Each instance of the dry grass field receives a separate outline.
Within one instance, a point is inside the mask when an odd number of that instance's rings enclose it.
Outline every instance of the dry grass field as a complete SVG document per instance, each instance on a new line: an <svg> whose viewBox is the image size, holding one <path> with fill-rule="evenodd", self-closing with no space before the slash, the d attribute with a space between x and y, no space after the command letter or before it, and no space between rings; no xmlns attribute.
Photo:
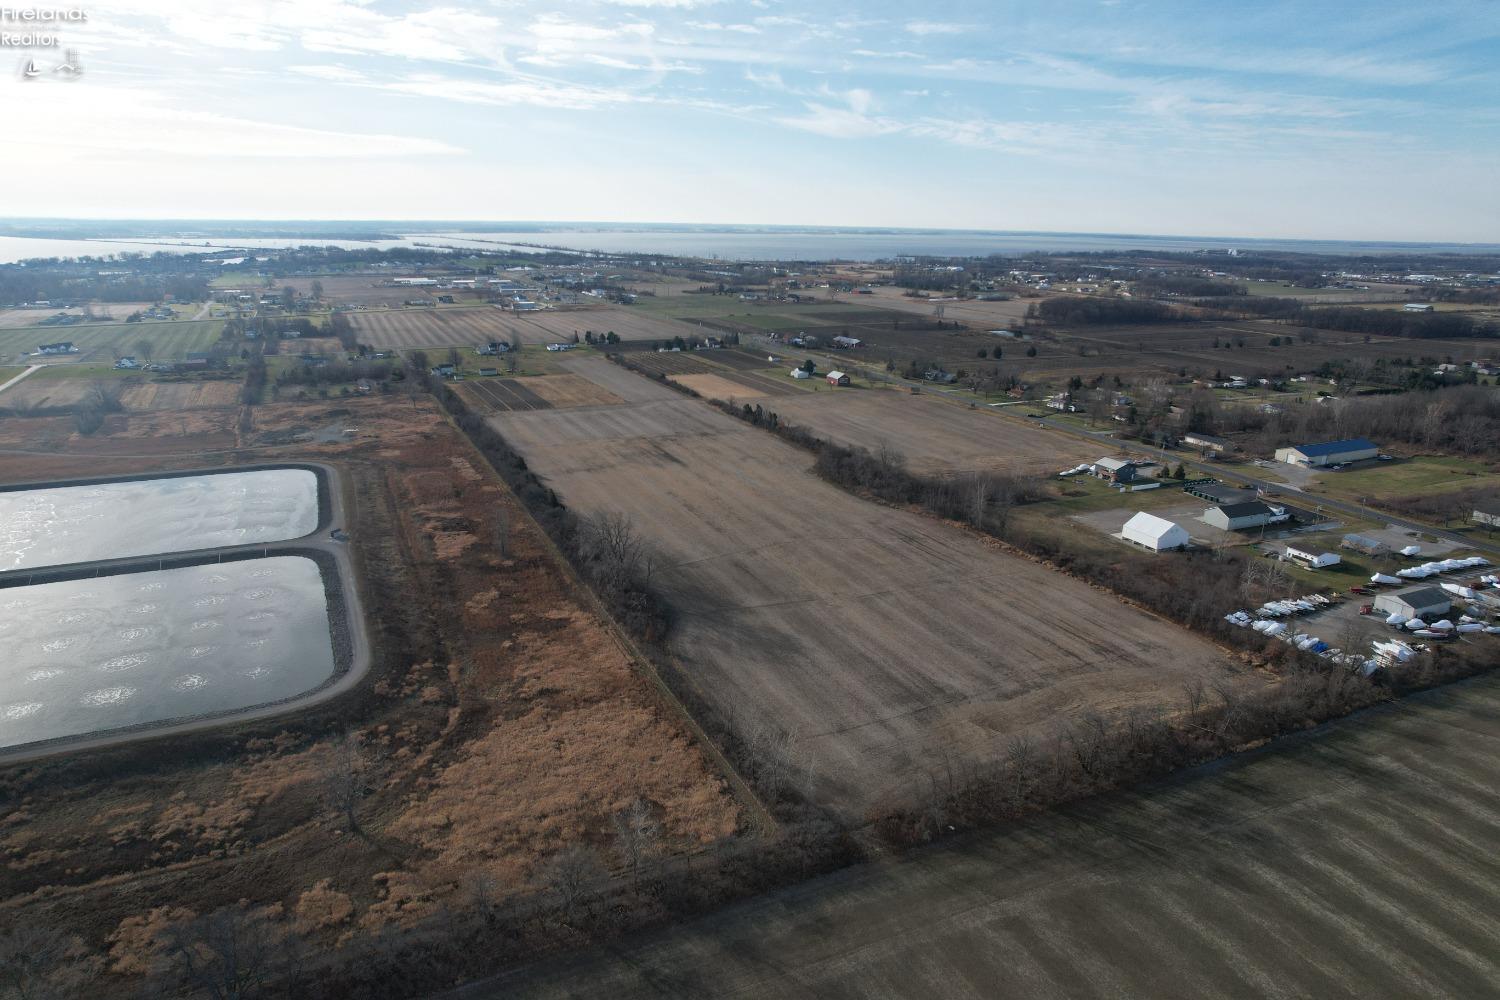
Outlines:
<svg viewBox="0 0 1500 1000"><path fill-rule="evenodd" d="M402 350L451 347L470 348L483 345L493 340L507 341L522 332L522 327L508 314L491 305L470 309L418 309L360 312L350 313L350 319L360 341L376 348Z"/></svg>
<svg viewBox="0 0 1500 1000"><path fill-rule="evenodd" d="M33 409L52 409L72 406L82 401L92 390L93 380L81 378L56 378L40 379L33 376L9 388L0 397L0 406L20 412Z"/></svg>
<svg viewBox="0 0 1500 1000"><path fill-rule="evenodd" d="M0 309L0 329L18 328L35 326L42 321L61 312L69 315L80 316L84 314L82 306L65 309ZM94 316L107 318L112 321L122 321L133 312L150 307L152 303L93 303L90 308ZM73 328L67 327L58 327L59 330L66 331Z"/></svg>
<svg viewBox="0 0 1500 1000"><path fill-rule="evenodd" d="M1500 977L1500 870L1491 847L1499 838L1500 680L1484 679L1434 691L1143 789L1074 805L1035 820L953 840L900 862L859 866L657 934L639 936L451 994L449 1000L651 1000L680 997L949 998L959 1000L1023 997L1039 1000L1260 1000L1264 998L1473 998L1493 996Z"/></svg>
<svg viewBox="0 0 1500 1000"><path fill-rule="evenodd" d="M843 389L838 391L803 393L765 405L788 423L806 427L820 437L877 452L884 446L899 453L913 472L930 473L989 470L1026 474L1048 474L1098 458L1109 449L1066 434L928 396L895 391Z"/></svg>
<svg viewBox="0 0 1500 1000"><path fill-rule="evenodd" d="M130 411L190 409L209 407L232 407L238 402L241 386L237 381L221 380L168 383L164 382L151 382L127 386L121 393L120 402Z"/></svg>
<svg viewBox="0 0 1500 1000"><path fill-rule="evenodd" d="M700 373L668 376L671 381L691 389L708 398L730 401L765 398L769 393L767 389L754 387L734 380L734 376L709 373Z"/></svg>
<svg viewBox="0 0 1500 1000"><path fill-rule="evenodd" d="M577 360L573 369L606 382L627 377L671 398L649 397L617 407L501 414L490 420L578 513L625 513L662 557L656 578L678 614L671 645L687 681L724 715L743 723L763 722L792 734L791 761L818 800L854 819L876 804L902 801L935 770L1000 753L1008 735L1093 709L1108 713L1173 697L1187 679L1229 677L1235 669L1218 648L1043 566L1007 554L948 524L861 501L811 475L808 456L766 433L600 361Z"/></svg>
<svg viewBox="0 0 1500 1000"><path fill-rule="evenodd" d="M536 376L525 380L526 387L556 408L605 405L613 405L621 402L619 397L586 378L570 374Z"/></svg>
<svg viewBox="0 0 1500 1000"><path fill-rule="evenodd" d="M476 879L497 902L537 889L543 864L569 844L593 844L614 869L612 814L639 798L647 802L669 852L695 852L737 831L741 812L673 709L662 703L518 503L432 402L375 397L319 403L263 403L243 435L235 431L237 407L222 410L229 442L174 413L149 441L135 436L136 415L113 417L94 438L73 435L69 418L12 418L0 422L0 454L6 482L269 461L321 461L339 468L376 659L359 692L293 717L233 724L213 732L0 767L0 790L11 805L0 828L0 927L33 922L64 940L75 933L108 971L87 995L145 995L135 974L157 959L168 922L243 900L276 909L277 919L321 956L357 961L374 934L472 905ZM321 798L335 749L345 731L365 747L369 792L358 805L362 834L348 834ZM360 433L325 443L275 444L291 431L353 425ZM493 544L497 520L508 526L505 553Z"/></svg>

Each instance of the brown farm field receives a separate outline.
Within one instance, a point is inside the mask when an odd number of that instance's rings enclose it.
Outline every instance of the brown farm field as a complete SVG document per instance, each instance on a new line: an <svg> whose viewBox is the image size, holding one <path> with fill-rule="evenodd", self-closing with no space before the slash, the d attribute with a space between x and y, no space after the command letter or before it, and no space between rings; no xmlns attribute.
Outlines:
<svg viewBox="0 0 1500 1000"><path fill-rule="evenodd" d="M937 308L942 307L943 320L958 321L982 330L1012 328L1024 318L1029 307L1037 299L1014 298L1003 301L982 301L974 299L935 301L905 296L902 289L889 286L872 288L872 295L850 295L849 300L912 315L935 318Z"/></svg>
<svg viewBox="0 0 1500 1000"><path fill-rule="evenodd" d="M899 862L883 859L741 904L684 925L602 946L451 994L449 1000L659 1000L669 997L992 1000L998 996L1041 1000L1263 1000L1267 998L1473 998L1493 996L1500 977L1500 953L1494 948L1500 892L1492 846L1500 834L1494 789L1500 785L1500 680L1491 677L1432 691L1147 787L1082 802L1032 819L943 841Z"/></svg>
<svg viewBox="0 0 1500 1000"><path fill-rule="evenodd" d="M912 471L925 474L985 470L1031 475L1052 473L1100 457L1110 449L1106 444L1093 444L1064 433L926 395L913 396L903 391L842 389L838 391L803 393L765 405L785 422L805 427L821 438L877 452L884 446L898 452Z"/></svg>
<svg viewBox="0 0 1500 1000"><path fill-rule="evenodd" d="M671 398L650 397L618 407L501 414L489 419L505 438L580 514L624 513L660 555L656 580L677 615L670 645L682 677L695 694L736 726L768 725L791 735L788 763L805 778L811 796L852 820L872 808L904 801L937 770L995 757L1007 735L1046 725L1086 709L1109 713L1167 699L1188 679L1231 679L1240 670L1219 648L1044 566L1009 554L947 523L861 501L813 476L806 454L699 401L684 399L605 362L577 359L574 370L605 382L629 377Z"/></svg>
<svg viewBox="0 0 1500 1000"><path fill-rule="evenodd" d="M734 376L709 373L700 373L669 376L670 381L691 389L704 397L729 401L765 398L769 393L767 388L756 387L734 380Z"/></svg>
<svg viewBox="0 0 1500 1000"><path fill-rule="evenodd" d="M307 943L317 963L358 963L375 935L472 910L476 883L498 904L537 892L548 860L569 845L594 845L608 869L625 864L611 853L613 814L638 798L647 804L670 854L695 853L738 832L742 813L675 708L663 700L521 506L430 399L368 397L328 402L261 404L243 421L227 406L215 422L172 412L155 428L149 415L114 415L94 437L79 437L65 416L0 420L0 454L6 482L278 461L317 460L337 468L375 656L369 676L349 695L295 714L0 767L0 795L10 806L0 827L0 927L34 923L61 940L78 935L82 966L101 970L84 996L160 995L141 975L163 955L168 925L240 901L269 909L277 926ZM327 774L346 732L365 748L367 792L358 805L361 832L352 835L325 803ZM350 426L359 434L327 443L278 444L311 429ZM494 545L497 522L506 526L506 549Z"/></svg>
<svg viewBox="0 0 1500 1000"><path fill-rule="evenodd" d="M452 289L416 288L383 285L379 283L399 275L331 275L316 277L294 277L279 279L268 292L275 295L282 287L291 286L304 296L310 295L313 281L322 282L324 300L336 305L399 306L407 300L436 300L437 295L452 295L459 303L477 302L477 293Z"/></svg>
<svg viewBox="0 0 1500 1000"><path fill-rule="evenodd" d="M493 340L508 341L521 332L520 326L506 313L495 307L486 306L472 309L420 309L356 312L349 315L360 341L376 348L404 350L427 348L478 347Z"/></svg>
<svg viewBox="0 0 1500 1000"><path fill-rule="evenodd" d="M685 337L711 335L716 332L693 323L662 317L636 308L614 307L521 313L514 316L524 344L541 344L570 340L576 334L581 340L589 330L599 337L611 331L625 341L666 341L678 336Z"/></svg>
<svg viewBox="0 0 1500 1000"><path fill-rule="evenodd" d="M212 381L203 380L187 382L151 382L128 386L121 394L121 402L128 411L187 409L234 406L238 401L241 387L237 381L222 380Z"/></svg>

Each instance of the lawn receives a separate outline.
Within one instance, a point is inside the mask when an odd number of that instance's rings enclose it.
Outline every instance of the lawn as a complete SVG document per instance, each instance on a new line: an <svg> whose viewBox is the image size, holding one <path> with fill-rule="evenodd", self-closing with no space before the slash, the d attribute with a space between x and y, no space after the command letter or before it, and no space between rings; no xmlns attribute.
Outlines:
<svg viewBox="0 0 1500 1000"><path fill-rule="evenodd" d="M1373 462L1339 472L1325 472L1319 476L1317 492L1358 500L1369 498L1382 498L1456 489L1468 486L1500 486L1500 473L1493 471L1483 463L1471 460L1439 456L1417 456L1412 458L1399 458L1389 462Z"/></svg>
<svg viewBox="0 0 1500 1000"><path fill-rule="evenodd" d="M117 370L110 364L53 364L42 368L28 377L27 382L34 381L77 378L93 380L134 377L139 378L143 374L138 370ZM0 382L5 379L0 375Z"/></svg>
<svg viewBox="0 0 1500 1000"><path fill-rule="evenodd" d="M69 356L75 360L97 361L112 357L115 351L123 355L139 354L137 346L143 339L151 343L151 357L158 360L183 358L188 352L207 350L217 342L224 325L223 320L127 323L90 324L68 327L31 327L0 331L0 357L28 361L65 360L65 355L54 358L18 358L36 350L40 343L71 341L80 349L81 354Z"/></svg>

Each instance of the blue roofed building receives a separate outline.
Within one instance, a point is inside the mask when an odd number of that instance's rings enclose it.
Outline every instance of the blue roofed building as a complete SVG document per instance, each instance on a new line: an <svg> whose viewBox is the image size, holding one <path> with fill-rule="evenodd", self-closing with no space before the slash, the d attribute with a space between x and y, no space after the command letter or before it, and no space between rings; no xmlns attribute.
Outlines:
<svg viewBox="0 0 1500 1000"><path fill-rule="evenodd" d="M1379 453L1378 447L1367 439L1357 438L1331 442L1293 446L1277 449L1275 456L1277 461L1308 467L1323 467L1376 458Z"/></svg>

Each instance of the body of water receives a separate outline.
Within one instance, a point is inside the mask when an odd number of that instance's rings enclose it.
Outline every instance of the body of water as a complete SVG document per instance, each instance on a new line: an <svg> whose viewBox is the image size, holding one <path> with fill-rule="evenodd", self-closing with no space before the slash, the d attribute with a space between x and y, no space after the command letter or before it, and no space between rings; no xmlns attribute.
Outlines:
<svg viewBox="0 0 1500 1000"><path fill-rule="evenodd" d="M32 568L253 543L267 543L303 537L316 529L319 521L318 478L312 471L301 469L269 469L30 490L0 491L0 571Z"/></svg>
<svg viewBox="0 0 1500 1000"><path fill-rule="evenodd" d="M616 253L662 254L740 260L832 260L871 261L903 256L953 256L1014 255L1037 252L1165 251L1192 252L1200 250L1281 251L1350 255L1365 254L1500 253L1500 244L1419 244L1330 241L1274 240L1138 235L957 231L941 232L739 231L557 229L540 232L432 233L416 239L465 241L465 245L480 247L485 240L501 249L516 245L541 245Z"/></svg>
<svg viewBox="0 0 1500 1000"><path fill-rule="evenodd" d="M145 237L130 239L65 240L0 237L0 264L41 257L102 256L127 252L205 253L226 250L266 250L311 245L359 249L418 248L432 250L534 250L538 246L576 250L702 257L729 260L832 260L869 261L904 256L951 256L1014 255L1035 252L1192 251L1205 250L1275 251L1348 255L1500 254L1500 244L1417 243L1199 237L1159 235L968 231L854 231L815 229L734 229L650 227L628 228L559 225L488 232L439 231L405 234L399 239L248 238L188 236L176 238Z"/></svg>
<svg viewBox="0 0 1500 1000"><path fill-rule="evenodd" d="M306 557L278 557L1 589L0 593L0 748L246 709L288 699L317 688L335 673L326 598L318 565Z"/></svg>

